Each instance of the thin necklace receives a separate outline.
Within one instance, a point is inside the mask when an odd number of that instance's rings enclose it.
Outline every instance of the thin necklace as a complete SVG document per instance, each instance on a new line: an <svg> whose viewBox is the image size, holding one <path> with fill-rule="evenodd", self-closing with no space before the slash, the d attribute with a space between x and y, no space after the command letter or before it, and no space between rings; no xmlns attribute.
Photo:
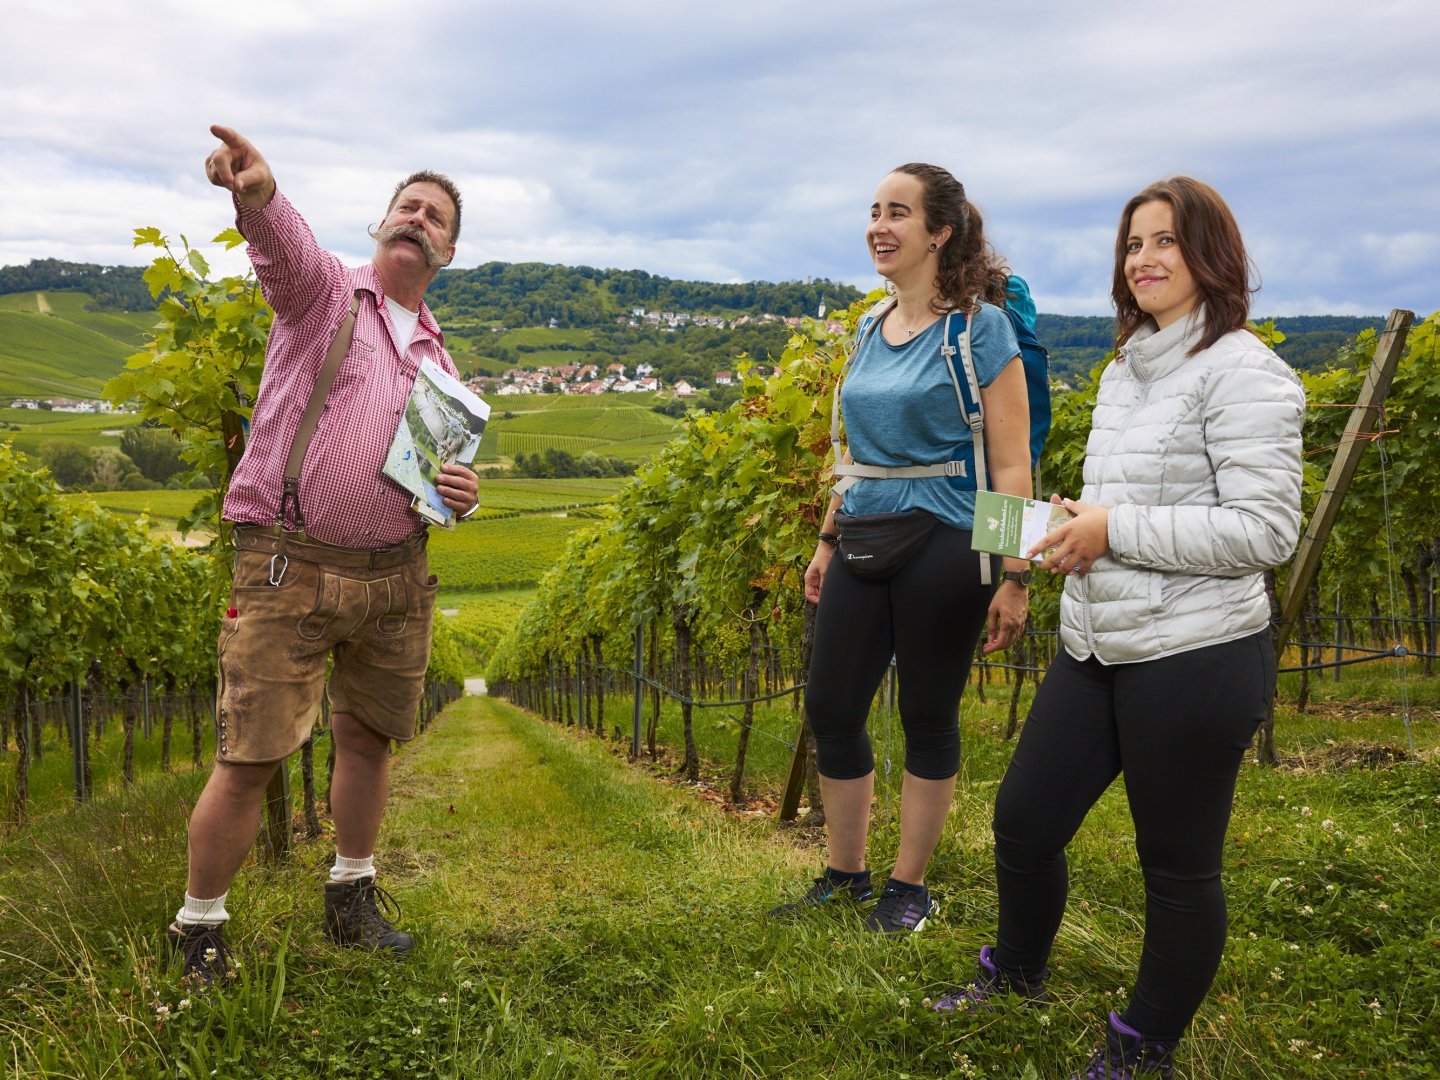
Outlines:
<svg viewBox="0 0 1440 1080"><path fill-rule="evenodd" d="M900 328L905 330L907 339L912 337L919 331L932 323L935 317L932 314L927 321L913 328L907 328L904 324L900 324ZM898 313L898 306L896 310Z"/></svg>

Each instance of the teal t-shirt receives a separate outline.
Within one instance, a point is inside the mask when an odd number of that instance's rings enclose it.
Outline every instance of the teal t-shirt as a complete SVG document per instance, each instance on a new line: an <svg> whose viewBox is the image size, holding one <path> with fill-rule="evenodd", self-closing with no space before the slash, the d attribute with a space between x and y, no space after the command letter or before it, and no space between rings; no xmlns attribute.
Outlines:
<svg viewBox="0 0 1440 1080"><path fill-rule="evenodd" d="M847 373L841 389L841 406L850 454L857 463L882 466L926 465L952 461L960 444L972 443L972 435L962 416L953 383L941 352L944 317L913 339L897 346L886 343L878 326L867 337ZM862 478L843 494L842 510L853 515L895 512L917 508L927 509L948 526L972 529L975 491L956 489L945 476L914 479ZM971 319L972 354L980 387L988 386L1020 350L1007 314L994 305L982 303ZM958 353L955 370L963 377Z"/></svg>

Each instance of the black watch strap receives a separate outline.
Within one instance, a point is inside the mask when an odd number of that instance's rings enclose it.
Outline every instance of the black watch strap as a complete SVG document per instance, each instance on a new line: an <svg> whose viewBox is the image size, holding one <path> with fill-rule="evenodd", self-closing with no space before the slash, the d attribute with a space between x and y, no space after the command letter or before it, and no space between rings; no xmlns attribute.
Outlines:
<svg viewBox="0 0 1440 1080"><path fill-rule="evenodd" d="M1005 571L1002 579L1015 582L1026 588L1030 586L1033 576L1033 570L1028 567L1025 570L1017 572L1013 571Z"/></svg>

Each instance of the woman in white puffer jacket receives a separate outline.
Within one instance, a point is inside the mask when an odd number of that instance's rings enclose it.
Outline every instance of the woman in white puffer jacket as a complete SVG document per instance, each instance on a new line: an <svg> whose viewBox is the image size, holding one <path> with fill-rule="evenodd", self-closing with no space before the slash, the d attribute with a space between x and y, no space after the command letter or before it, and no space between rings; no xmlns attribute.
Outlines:
<svg viewBox="0 0 1440 1080"><path fill-rule="evenodd" d="M1112 1013L1106 1039L1082 1077L1171 1077L1174 1046L1207 993L1222 954L1227 928L1220 862L1239 767L1275 688L1276 668L1263 575L1290 555L1299 537L1303 392L1295 372L1248 331L1249 265L1234 216L1216 191L1191 178L1179 177L1152 185L1129 201L1120 220L1112 294L1117 310L1117 356L1101 376L1079 502L1064 503L1076 516L1040 542L1041 568L1069 574L1061 607L1061 651L1044 678L997 798L994 826L1000 908L996 945L982 950L975 981L940 1006L967 1007L1007 990L1040 999L1069 886L1064 849L1094 802L1123 772L1146 891L1145 937L1137 980L1124 1015Z"/></svg>

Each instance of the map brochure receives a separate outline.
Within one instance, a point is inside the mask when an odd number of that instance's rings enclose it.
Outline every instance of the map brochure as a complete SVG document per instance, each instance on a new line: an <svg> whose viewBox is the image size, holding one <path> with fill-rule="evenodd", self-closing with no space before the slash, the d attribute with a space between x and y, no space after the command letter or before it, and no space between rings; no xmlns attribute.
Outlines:
<svg viewBox="0 0 1440 1080"><path fill-rule="evenodd" d="M453 462L468 465L473 461L491 409L487 404L431 360L425 359L421 364L382 471L413 495L412 508L426 521L453 529L456 515L443 501L435 485L442 465Z"/></svg>
<svg viewBox="0 0 1440 1080"><path fill-rule="evenodd" d="M972 549L1015 558L1024 558L1026 552L1050 532L1072 516L1062 505L986 490L977 492L972 539ZM1044 552L1032 556L1032 561L1042 561Z"/></svg>

